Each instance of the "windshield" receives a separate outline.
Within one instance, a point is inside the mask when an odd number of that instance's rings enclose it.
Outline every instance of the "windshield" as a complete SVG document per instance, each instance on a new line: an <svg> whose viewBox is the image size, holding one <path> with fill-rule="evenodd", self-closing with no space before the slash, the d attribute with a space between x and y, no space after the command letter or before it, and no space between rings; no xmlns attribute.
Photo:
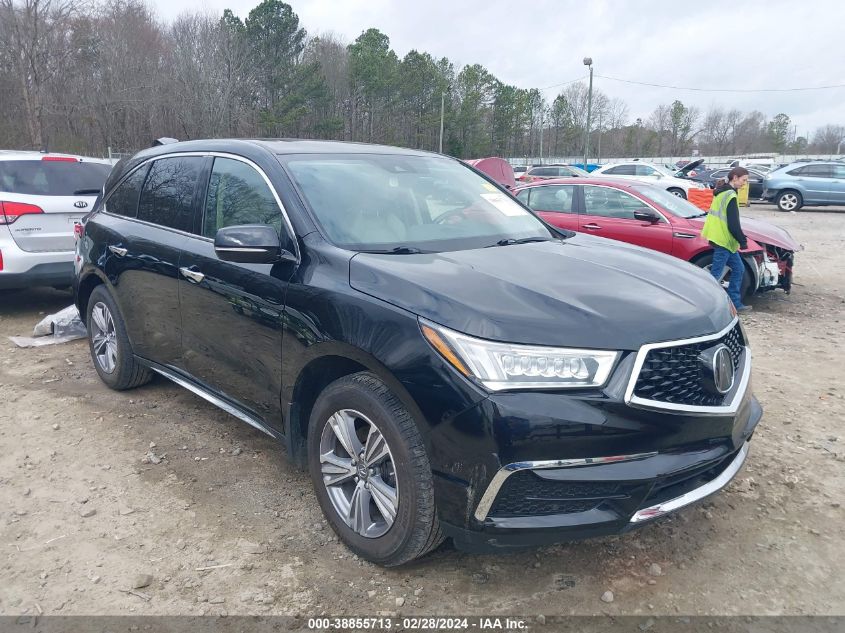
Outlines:
<svg viewBox="0 0 845 633"><path fill-rule="evenodd" d="M330 240L339 246L353 250L386 251L416 249L423 252L470 249L492 245L503 240L551 239L555 237L546 226L512 197L457 161L441 157L365 154L347 155L286 155L280 157Z"/></svg>
<svg viewBox="0 0 845 633"><path fill-rule="evenodd" d="M57 196L73 196L75 191L92 190L101 190L111 170L111 165L90 162L37 160L13 160L11 161L0 161L0 191L19 194Z"/></svg>
<svg viewBox="0 0 845 633"><path fill-rule="evenodd" d="M574 176L579 177L590 177L590 174L585 170L581 168L577 167L573 165L568 165L567 168L571 170Z"/></svg>
<svg viewBox="0 0 845 633"><path fill-rule="evenodd" d="M630 186L634 188L651 200L663 207L674 215L685 218L697 217L705 215L705 212L688 201L665 190L649 184L631 183Z"/></svg>

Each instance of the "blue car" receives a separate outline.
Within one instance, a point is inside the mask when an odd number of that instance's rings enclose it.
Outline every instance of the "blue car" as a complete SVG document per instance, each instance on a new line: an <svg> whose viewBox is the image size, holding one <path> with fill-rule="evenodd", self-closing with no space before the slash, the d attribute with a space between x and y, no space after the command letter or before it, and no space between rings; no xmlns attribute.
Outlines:
<svg viewBox="0 0 845 633"><path fill-rule="evenodd" d="M763 182L763 198L776 203L780 211L796 211L803 206L845 205L845 165L840 161L815 161L809 162L794 163L768 173Z"/></svg>

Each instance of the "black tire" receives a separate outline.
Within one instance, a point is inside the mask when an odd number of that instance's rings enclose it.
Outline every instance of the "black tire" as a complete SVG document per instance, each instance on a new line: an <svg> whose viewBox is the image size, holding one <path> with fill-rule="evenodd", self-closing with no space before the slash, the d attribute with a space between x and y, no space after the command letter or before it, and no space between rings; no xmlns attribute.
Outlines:
<svg viewBox="0 0 845 633"><path fill-rule="evenodd" d="M740 291L741 296L744 302L748 300L753 294L751 286L752 284L752 274L748 269L748 267L744 265L744 273ZM693 263L705 269L709 272L710 266L712 265L713 255L711 251L693 262ZM723 285L726 285L730 278L730 271L728 271L723 279Z"/></svg>
<svg viewBox="0 0 845 633"><path fill-rule="evenodd" d="M683 199L687 199L687 197L686 193L683 189L677 188L671 188L667 189L667 191L672 194Z"/></svg>
<svg viewBox="0 0 845 633"><path fill-rule="evenodd" d="M115 301L108 290L104 285L99 285L94 289L89 298L86 310L89 348L95 369L103 382L113 390L126 390L140 386L150 381L153 373L146 367L139 363L134 354L126 330L125 323ZM93 311L100 304L104 305L108 310L113 326L113 335L112 340L115 346L116 352L111 372L101 361L95 348L94 340L98 327L95 323Z"/></svg>
<svg viewBox="0 0 845 633"><path fill-rule="evenodd" d="M387 567L401 565L424 555L442 543L444 539L440 529L435 506L431 468L423 442L413 418L400 401L378 377L368 372L361 372L341 378L329 385L319 396L310 417L307 441L310 473L318 501L327 520L340 539L357 555L373 563ZM321 442L325 441L324 432L335 413L351 410L369 418L363 424L376 427L386 442L390 455L398 496L396 515L386 532L376 537L364 536L350 527L341 516L330 497L321 468ZM347 480L347 485L355 487L357 483Z"/></svg>
<svg viewBox="0 0 845 633"><path fill-rule="evenodd" d="M803 207L803 199L801 195L798 191L790 190L786 190L781 192L777 195L776 202L779 210L785 212L790 212L797 211Z"/></svg>

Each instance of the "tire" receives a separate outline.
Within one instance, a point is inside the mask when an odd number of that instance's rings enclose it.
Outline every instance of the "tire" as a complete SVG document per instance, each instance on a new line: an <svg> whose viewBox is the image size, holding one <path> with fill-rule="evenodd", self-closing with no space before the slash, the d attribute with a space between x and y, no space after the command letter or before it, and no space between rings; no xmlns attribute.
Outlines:
<svg viewBox="0 0 845 633"><path fill-rule="evenodd" d="M803 205L803 200L801 195L799 192L792 190L787 190L779 193L776 199L776 203L780 211L789 212L798 211Z"/></svg>
<svg viewBox="0 0 845 633"><path fill-rule="evenodd" d="M102 381L110 388L116 390L125 390L137 387L150 381L152 377L151 371L139 363L134 354L126 330L125 323L115 302L105 285L98 285L91 294L86 309L89 347L94 367Z"/></svg>
<svg viewBox="0 0 845 633"><path fill-rule="evenodd" d="M687 199L687 197L686 193L683 189L677 188L671 188L667 189L667 191L672 194L683 199Z"/></svg>
<svg viewBox="0 0 845 633"><path fill-rule="evenodd" d="M357 555L373 563L388 567L404 564L431 551L443 542L435 507L431 469L423 442L413 418L399 400L379 378L367 371L341 378L329 385L319 396L310 417L307 442L310 474L321 509L335 533ZM368 464L351 459L351 454L380 444L377 439L384 440L383 448L374 452L383 457ZM335 478L332 484L325 482L330 476ZM353 505L360 512L349 512Z"/></svg>
<svg viewBox="0 0 845 633"><path fill-rule="evenodd" d="M752 280L750 272L746 265L744 272L743 278L740 290L740 294L743 302L749 299L753 294L751 287ZM712 264L713 255L711 251L693 262L693 263L709 272ZM726 290L730 277L730 269L729 269L722 281L722 285Z"/></svg>

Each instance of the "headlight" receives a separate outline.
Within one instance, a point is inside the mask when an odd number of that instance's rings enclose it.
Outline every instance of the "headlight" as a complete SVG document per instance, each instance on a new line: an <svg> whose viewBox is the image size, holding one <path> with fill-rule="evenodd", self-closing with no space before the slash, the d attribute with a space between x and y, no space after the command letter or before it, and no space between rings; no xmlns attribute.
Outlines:
<svg viewBox="0 0 845 633"><path fill-rule="evenodd" d="M543 389L599 387L605 384L620 353L612 351L545 347L504 343L471 337L421 319L420 324L424 337L453 367L465 376L478 382L491 391L514 389Z"/></svg>

